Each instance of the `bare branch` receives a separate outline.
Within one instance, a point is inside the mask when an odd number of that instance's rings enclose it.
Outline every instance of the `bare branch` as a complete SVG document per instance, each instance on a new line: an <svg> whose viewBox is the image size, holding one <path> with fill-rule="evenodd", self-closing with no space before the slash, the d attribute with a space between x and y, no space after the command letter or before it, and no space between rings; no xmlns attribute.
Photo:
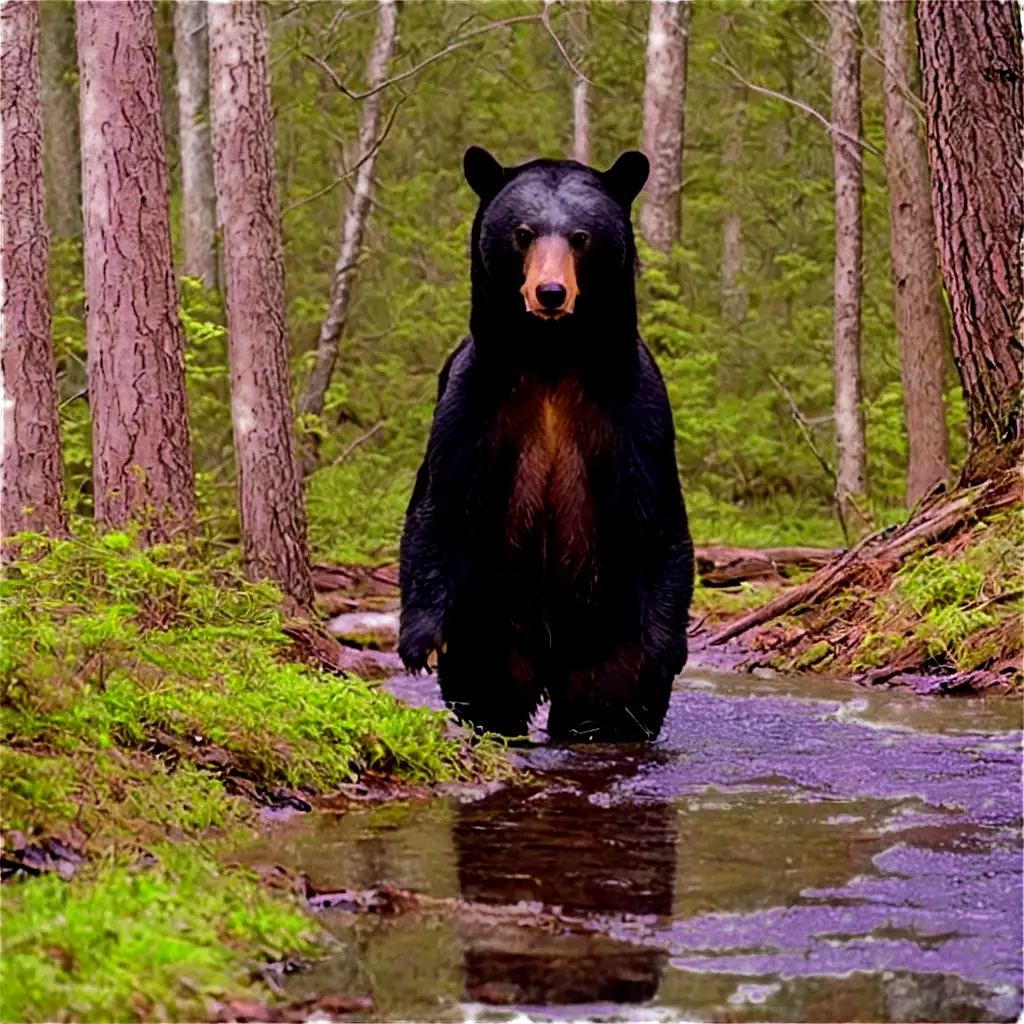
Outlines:
<svg viewBox="0 0 1024 1024"><path fill-rule="evenodd" d="M728 60L722 60L716 57L711 61L723 68L746 87L755 92L781 101L796 107L820 121L829 132L853 144L860 149L866 150L879 158L883 157L882 152L865 140L849 133L835 125L826 117L810 105L799 100L763 86L756 85L743 76L736 67L728 53L720 43L720 47ZM862 158L859 152L855 152L856 159L861 162Z"/></svg>
<svg viewBox="0 0 1024 1024"><path fill-rule="evenodd" d="M837 498L836 503L836 510L846 543L849 544L849 533L841 503L838 499L836 472L817 446L812 433L807 419L800 409L791 393L773 371L769 371L769 378L788 403L793 418L806 443L832 482L834 492Z"/></svg>
<svg viewBox="0 0 1024 1024"><path fill-rule="evenodd" d="M545 29L555 43L566 65L575 77L590 85L594 84L571 58L566 48L551 25L550 16L550 9L554 0L544 0L544 5L540 18Z"/></svg>
<svg viewBox="0 0 1024 1024"><path fill-rule="evenodd" d="M321 58L308 52L303 53L306 58L321 68L329 77L336 88L349 99L359 101L366 99L387 88L413 76L431 64L468 45L470 41L479 35L515 24L541 21L543 16L538 14L518 16L491 23L473 31L417 64L412 68L367 90L357 93L345 86L336 72Z"/></svg>
<svg viewBox="0 0 1024 1024"><path fill-rule="evenodd" d="M374 158L387 138L395 121L399 109L410 97L406 94L397 101L390 115L387 123L382 133L375 141L371 149L364 155L350 168L328 185L316 192L285 207L282 212L282 217L318 199L332 191L354 175L364 163Z"/></svg>

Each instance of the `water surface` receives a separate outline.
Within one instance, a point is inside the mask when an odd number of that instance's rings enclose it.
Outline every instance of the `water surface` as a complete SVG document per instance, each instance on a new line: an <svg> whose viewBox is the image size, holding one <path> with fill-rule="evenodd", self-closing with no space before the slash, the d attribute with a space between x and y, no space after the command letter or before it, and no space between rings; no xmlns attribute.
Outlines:
<svg viewBox="0 0 1024 1024"><path fill-rule="evenodd" d="M371 995L380 1018L423 1020L508 1019L522 1012L535 1019L641 1019L739 1021L1016 1020L1022 1005L1021 743L1020 704L1003 698L927 699L903 692L873 692L823 680L770 680L693 673L677 683L666 724L657 744L528 748L522 754L539 776L537 785L311 819L271 834L253 855L305 871L319 889L364 890L386 883L433 898L405 912L387 915L326 909L318 916L342 943L337 954L291 979L295 994ZM435 700L432 678L394 682L405 697Z"/></svg>

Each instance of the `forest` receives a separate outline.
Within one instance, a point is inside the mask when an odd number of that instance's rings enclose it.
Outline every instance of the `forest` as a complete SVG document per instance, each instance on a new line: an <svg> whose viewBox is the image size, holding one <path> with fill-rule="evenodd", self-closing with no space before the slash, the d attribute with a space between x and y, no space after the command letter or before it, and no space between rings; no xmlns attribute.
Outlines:
<svg viewBox="0 0 1024 1024"><path fill-rule="evenodd" d="M437 827L418 807L446 789L551 785L550 763L454 723L427 676L407 677L397 653L399 541L438 400L438 371L469 330L471 229L478 202L463 173L466 148L483 145L507 168L543 157L608 169L624 151L642 150L651 170L635 206L637 325L665 380L698 577L689 616L690 674L724 672L721 699L737 707L762 677L794 680L779 706L820 699L908 702L910 730L947 714L1003 739L1020 726L1024 541L1020 465L1022 450L1024 74L1019 9L1009 0L556 0L288 2L165 0L8 0L0 10L3 458L0 466L3 941L0 1017L6 1020L178 1020L435 1019L436 1006L348 980L324 987L317 967L351 939L367 977L401 946L373 946L388 916L453 914L464 946L507 928L574 929L549 908L567 901L533 892L540 919L481 919L479 908L517 900L472 894L462 845L458 893L366 870L328 885L305 860L274 847L269 868L246 852L291 817L349 819L407 813L411 847ZM777 1019L926 1019L964 1009L1007 1020L1022 990L1018 968L978 978L954 966L959 1003L901 1002L887 989L829 1004L817 990L782 985ZM590 1004L585 983L528 984L506 965L484 968L468 955L450 1005ZM647 1006L654 998L701 1019L738 1019L720 994L679 1002L659 959L654 987L592 1001ZM325 926L310 907L337 888L352 920ZM674 689L666 741L692 697Z"/></svg>

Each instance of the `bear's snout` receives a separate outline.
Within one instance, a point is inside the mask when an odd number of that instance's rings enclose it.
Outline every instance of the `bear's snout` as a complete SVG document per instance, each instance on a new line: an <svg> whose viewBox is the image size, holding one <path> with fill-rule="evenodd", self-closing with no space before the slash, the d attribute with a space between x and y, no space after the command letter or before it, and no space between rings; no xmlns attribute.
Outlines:
<svg viewBox="0 0 1024 1024"><path fill-rule="evenodd" d="M520 290L525 300L527 311L544 318L555 319L572 313L579 291L576 276L576 257L567 240L558 236L549 236L536 239L527 250L524 266L525 283Z"/></svg>

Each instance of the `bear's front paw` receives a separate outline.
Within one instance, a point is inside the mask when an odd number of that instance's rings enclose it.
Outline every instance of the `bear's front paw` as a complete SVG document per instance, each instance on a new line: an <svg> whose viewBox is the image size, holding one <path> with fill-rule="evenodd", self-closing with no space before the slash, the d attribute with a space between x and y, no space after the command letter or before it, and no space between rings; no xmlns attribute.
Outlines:
<svg viewBox="0 0 1024 1024"><path fill-rule="evenodd" d="M427 663L429 655L442 647L441 616L429 610L421 609L407 609L402 612L398 649L399 654L407 670L414 673L424 670L429 671Z"/></svg>

